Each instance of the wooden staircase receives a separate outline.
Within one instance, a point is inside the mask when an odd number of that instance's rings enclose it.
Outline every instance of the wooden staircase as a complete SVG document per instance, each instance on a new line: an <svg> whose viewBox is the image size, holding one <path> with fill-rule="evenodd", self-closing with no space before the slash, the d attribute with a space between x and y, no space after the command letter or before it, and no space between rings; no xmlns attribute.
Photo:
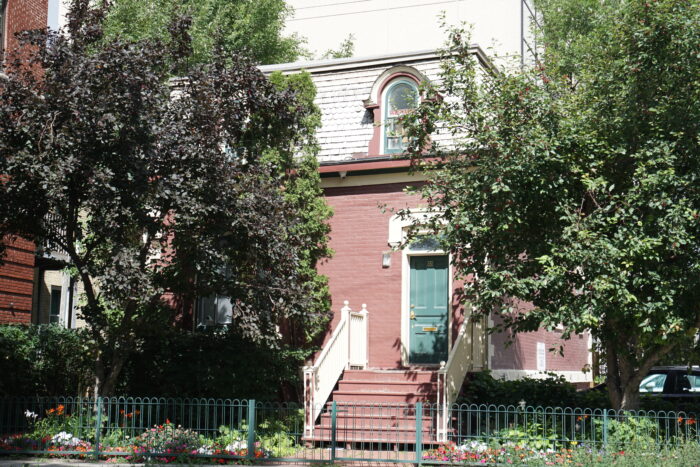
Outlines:
<svg viewBox="0 0 700 467"><path fill-rule="evenodd" d="M324 442L331 441L332 431L332 403L336 402L336 442L349 444L357 443L408 444L414 444L416 439L417 425L415 405L418 401L424 403L423 412L420 420L423 443L430 444L435 442L435 404L437 396L437 372L428 370L345 370L326 407L316 422L312 436L305 439L312 442Z"/></svg>

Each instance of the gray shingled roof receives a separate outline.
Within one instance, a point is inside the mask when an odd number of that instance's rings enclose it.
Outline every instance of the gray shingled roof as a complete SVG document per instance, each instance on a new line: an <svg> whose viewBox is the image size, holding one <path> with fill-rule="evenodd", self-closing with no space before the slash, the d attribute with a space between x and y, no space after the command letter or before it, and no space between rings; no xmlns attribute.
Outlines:
<svg viewBox="0 0 700 467"><path fill-rule="evenodd" d="M368 146L374 130L370 112L366 110L363 101L369 98L375 81L388 69L400 65L412 67L431 81L439 80L439 59L435 51L425 51L415 53L372 57L329 60L311 62L261 66L261 70L266 73L277 71L291 73L303 70L310 72L317 89L316 103L322 111L322 125L317 134L321 149L319 156L320 162L333 162L377 155L368 153ZM475 53L484 64L486 59L481 50L475 47ZM434 135L434 141L446 143L446 136Z"/></svg>

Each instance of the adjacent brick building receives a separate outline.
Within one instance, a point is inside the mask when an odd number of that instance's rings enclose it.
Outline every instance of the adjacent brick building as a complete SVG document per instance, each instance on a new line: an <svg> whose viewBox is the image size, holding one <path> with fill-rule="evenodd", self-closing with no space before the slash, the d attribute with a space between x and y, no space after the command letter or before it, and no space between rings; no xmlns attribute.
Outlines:
<svg viewBox="0 0 700 467"><path fill-rule="evenodd" d="M0 324L11 323L31 323L33 303L35 252L36 248L33 242L25 239L7 239L3 240L7 243L7 252L4 260L4 264L0 265ZM15 34L23 30L34 29L46 27L48 19L48 0L0 0L0 45L3 51L14 49L17 45Z"/></svg>

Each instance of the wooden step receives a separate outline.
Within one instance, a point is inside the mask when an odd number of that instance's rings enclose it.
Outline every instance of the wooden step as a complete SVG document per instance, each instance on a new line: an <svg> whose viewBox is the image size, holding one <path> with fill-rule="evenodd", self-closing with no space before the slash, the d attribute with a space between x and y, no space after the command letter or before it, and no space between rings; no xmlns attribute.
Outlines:
<svg viewBox="0 0 700 467"><path fill-rule="evenodd" d="M339 402L395 403L402 403L413 404L417 402L434 402L436 398L436 394L428 393L402 392L376 392L354 391L334 391L332 396L334 401Z"/></svg>
<svg viewBox="0 0 700 467"><path fill-rule="evenodd" d="M346 417L338 414L336 421L336 427L365 427L372 428L376 427L381 428L411 428L415 429L416 423L416 417L410 417ZM332 420L330 414L323 414L319 420L317 426L322 427L330 428L332 424ZM421 420L422 426L427 427L432 426L434 420L430 417L424 416Z"/></svg>
<svg viewBox="0 0 700 467"><path fill-rule="evenodd" d="M408 382L421 383L437 381L437 372L424 370L345 370L341 381L348 381L359 380L366 381L370 380L387 383L390 382Z"/></svg>
<svg viewBox="0 0 700 467"><path fill-rule="evenodd" d="M363 443L366 448L368 444L415 444L415 431L412 435L401 438L385 433L349 433L339 430L336 435L336 443ZM303 440L310 442L328 442L332 441L330 432L320 432L314 431L314 435L309 437L304 437ZM424 434L422 441L424 445L438 444L434 436Z"/></svg>
<svg viewBox="0 0 700 467"><path fill-rule="evenodd" d="M340 380L338 387L338 391L352 391L379 392L399 392L430 393L436 393L437 389L437 382L425 382L419 383L407 381L400 381L382 382L374 380L358 380Z"/></svg>

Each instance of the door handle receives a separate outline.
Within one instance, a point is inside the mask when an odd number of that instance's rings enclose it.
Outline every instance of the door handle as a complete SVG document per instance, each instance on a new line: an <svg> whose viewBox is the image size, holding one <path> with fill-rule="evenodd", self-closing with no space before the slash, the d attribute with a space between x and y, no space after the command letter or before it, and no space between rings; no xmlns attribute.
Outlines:
<svg viewBox="0 0 700 467"><path fill-rule="evenodd" d="M411 320L415 320L415 313L412 309L410 313L410 318Z"/></svg>

